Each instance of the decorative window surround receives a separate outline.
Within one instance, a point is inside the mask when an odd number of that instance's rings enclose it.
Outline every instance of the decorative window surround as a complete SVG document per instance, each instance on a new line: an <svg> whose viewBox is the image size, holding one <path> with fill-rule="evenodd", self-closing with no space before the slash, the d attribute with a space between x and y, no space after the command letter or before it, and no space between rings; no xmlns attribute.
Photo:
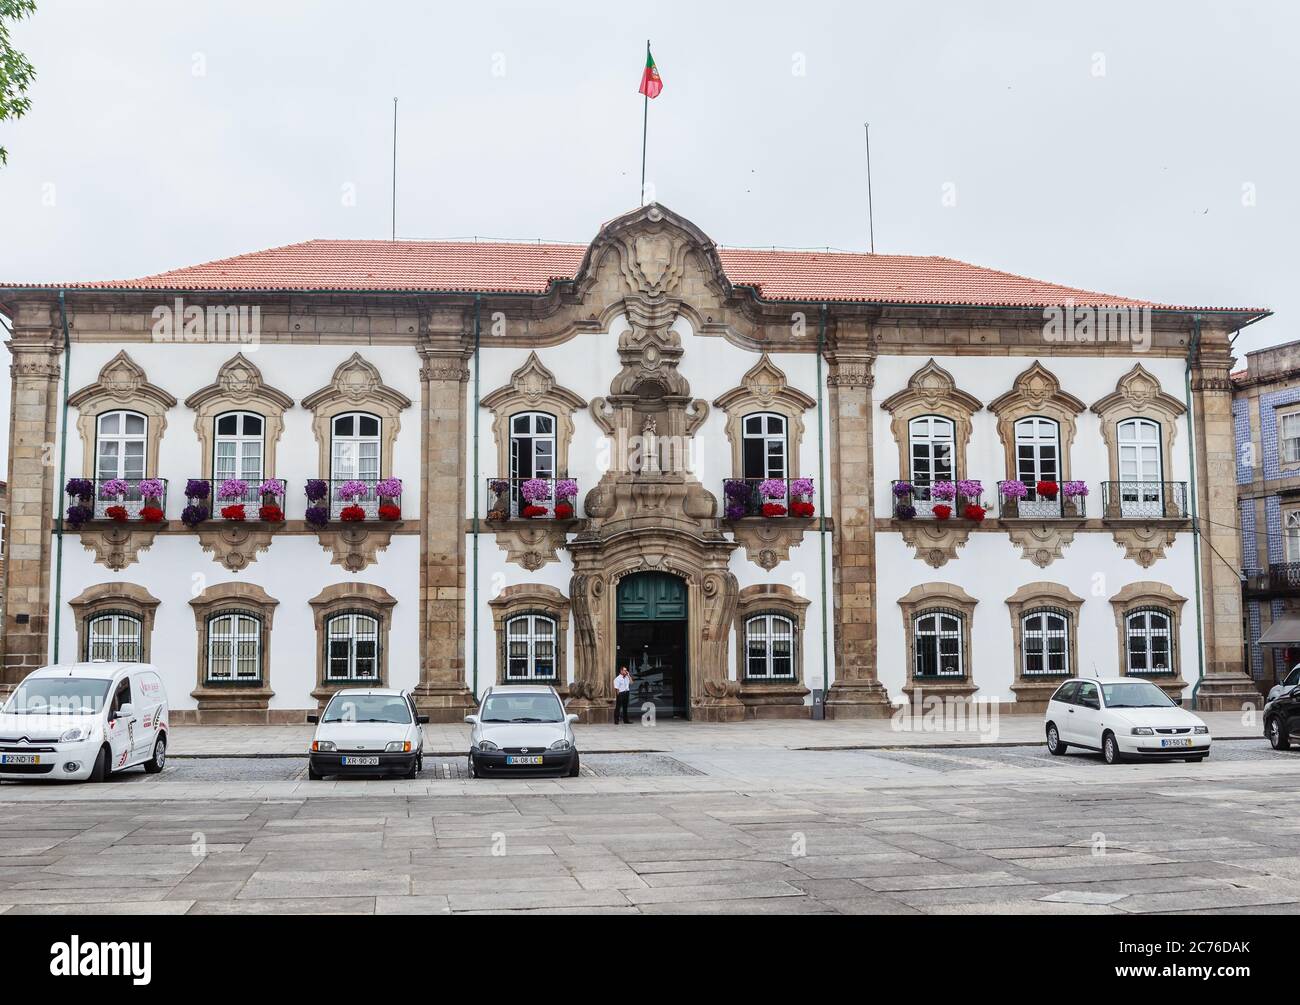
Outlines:
<svg viewBox="0 0 1300 1005"><path fill-rule="evenodd" d="M1182 672L1181 631L1182 610L1187 600L1166 584L1152 581L1138 581L1127 585L1110 598L1115 617L1118 643L1118 671L1120 675L1126 675L1127 659L1127 615L1142 608L1162 608L1171 614L1171 655L1173 674L1145 677L1162 688L1172 698L1179 696L1185 685Z"/></svg>
<svg viewBox="0 0 1300 1005"><path fill-rule="evenodd" d="M1121 481L1119 462L1117 425L1125 419L1139 417L1148 418L1160 424L1162 439L1161 461L1163 468L1159 481L1170 481L1169 473L1179 418L1187 411L1183 402L1162 390L1159 381L1138 363L1132 369L1118 380L1115 391L1100 399L1091 406L1091 411L1100 417L1103 437L1107 445L1110 471L1109 482Z"/></svg>
<svg viewBox="0 0 1300 1005"><path fill-rule="evenodd" d="M292 398L265 383L260 370L240 352L220 367L215 382L190 395L184 402L185 406L195 411L195 430L201 446L200 477L212 479L216 416L224 413L241 411L258 413L263 419L263 474L270 477L276 470L276 448L283 429L283 413L295 405Z"/></svg>
<svg viewBox="0 0 1300 1005"><path fill-rule="evenodd" d="M176 399L166 391L150 383L144 370L123 350L106 363L99 373L97 381L80 389L69 396L68 404L78 410L77 427L83 446L83 477L95 479L96 427L98 415L103 412L121 409L137 412L147 417L145 476L158 476L159 448L162 435L166 427L166 413L177 404Z"/></svg>
<svg viewBox="0 0 1300 1005"><path fill-rule="evenodd" d="M1075 437L1077 416L1087 408L1082 401L1062 390L1058 378L1037 360L1013 380L1012 389L991 402L988 408L996 415L998 433L1004 447L1006 478L1014 481L1018 477L1015 424L1018 420L1035 416L1043 416L1056 422L1059 432L1060 458L1060 483L1071 479L1071 446Z"/></svg>
<svg viewBox="0 0 1300 1005"><path fill-rule="evenodd" d="M1063 680L1080 672L1077 640L1080 610L1084 600L1063 585L1050 582L1032 582L1024 585L1005 600L1009 610L1014 646L1015 674L1011 689L1016 696L1015 710L1026 712L1036 712L1045 710L1047 702ZM1024 675L1023 620L1026 614L1044 608L1063 610L1068 616L1068 636L1067 643L1068 673L1059 675Z"/></svg>
<svg viewBox="0 0 1300 1005"><path fill-rule="evenodd" d="M398 601L387 590L375 584L343 582L327 586L308 602L312 609L316 636L316 686L312 693L322 711L329 700L339 688L358 686L357 681L330 681L326 679L327 661L326 625L332 616L346 612L365 613L378 621L378 676L373 686L387 688L389 679L389 638L392 610Z"/></svg>
<svg viewBox="0 0 1300 1005"><path fill-rule="evenodd" d="M746 372L738 386L720 395L714 402L714 406L723 409L727 416L726 433L732 449L732 476L739 479L745 476L743 453L743 421L745 416L755 413L777 413L786 419L786 479L800 478L799 454L804 432L803 412L816 407L816 400L789 384L786 375L764 352L756 364Z"/></svg>
<svg viewBox="0 0 1300 1005"><path fill-rule="evenodd" d="M1260 455L1262 462L1264 480L1269 481L1300 474L1300 466L1293 464L1285 464L1281 461L1279 435L1279 413L1285 408L1300 401L1300 388L1293 387L1260 395L1258 402L1260 425Z"/></svg>
<svg viewBox="0 0 1300 1005"><path fill-rule="evenodd" d="M556 686L562 697L567 696L567 637L569 628L570 600L556 588L544 584L526 583L506 587L495 597L489 601L496 637L497 664L496 679L499 684L511 683L507 679L507 623L513 618L527 614L542 615L551 619L556 625L555 665L557 677Z"/></svg>
<svg viewBox="0 0 1300 1005"><path fill-rule="evenodd" d="M974 663L971 642L973 617L978 600L954 584L931 582L915 586L898 601L904 623L907 670L907 682L902 689L907 696L910 703L919 705L927 695L938 695L944 697L970 697L979 689L974 680ZM915 675L915 623L918 616L933 610L956 611L962 615L962 644L964 676L957 678L917 679Z"/></svg>
<svg viewBox="0 0 1300 1005"><path fill-rule="evenodd" d="M393 459L394 445L400 426L400 414L413 403L400 392L384 384L377 368L358 353L354 353L337 367L329 384L303 399L302 406L313 412L313 429L319 446L318 469L321 477L327 477L331 467L332 420L338 414L355 411L369 412L381 418L380 477L393 475Z"/></svg>
<svg viewBox="0 0 1300 1005"><path fill-rule="evenodd" d="M909 425L912 419L928 415L940 415L953 421L955 428L954 446L954 479L968 478L966 455L972 429L972 416L984 406L977 398L957 388L954 378L932 358L909 378L907 387L883 400L879 406L891 415L891 429L899 450L898 477L911 479Z"/></svg>
<svg viewBox="0 0 1300 1005"><path fill-rule="evenodd" d="M514 371L509 382L479 399L481 406L490 410L494 414L493 431L498 451L497 476L504 478L510 474L510 420L513 415L525 412L545 412L555 417L555 478L567 477L569 448L574 434L573 413L588 407L587 401L575 393L559 385L551 371L544 366L535 352L530 352L524 364Z"/></svg>
<svg viewBox="0 0 1300 1005"><path fill-rule="evenodd" d="M147 662L152 651L151 638L157 606L161 602L140 585L124 582L111 582L90 586L68 602L74 614L78 641L78 659L88 659L88 623L100 614L112 612L128 613L140 621L141 629L139 662Z"/></svg>
<svg viewBox="0 0 1300 1005"><path fill-rule="evenodd" d="M210 586L189 602L195 617L197 644L196 668L197 686L190 694L199 704L194 720L200 724L245 724L251 721L268 722L267 708L274 693L270 685L272 667L270 646L274 613L278 603L259 586L250 583L234 582ZM210 684L207 679L208 623L211 618L225 612L251 611L260 618L260 655L262 678L260 684Z"/></svg>
<svg viewBox="0 0 1300 1005"><path fill-rule="evenodd" d="M749 585L738 592L734 620L736 639L735 677L739 684L739 699L745 707L745 718L791 718L802 719L810 716L810 707L804 703L809 691L804 682L804 650L805 614L810 602L785 584L768 584ZM793 680L769 681L747 679L745 666L746 660L745 628L747 620L760 614L776 614L789 619L793 625Z"/></svg>

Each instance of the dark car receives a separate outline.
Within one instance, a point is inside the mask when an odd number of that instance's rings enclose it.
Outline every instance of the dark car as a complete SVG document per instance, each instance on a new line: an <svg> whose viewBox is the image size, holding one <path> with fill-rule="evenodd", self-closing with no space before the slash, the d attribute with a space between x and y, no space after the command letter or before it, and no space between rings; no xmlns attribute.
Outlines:
<svg viewBox="0 0 1300 1005"><path fill-rule="evenodd" d="M1290 748L1293 742L1300 743L1300 685L1283 691L1276 697L1265 704L1263 720L1265 736L1274 750L1285 750Z"/></svg>

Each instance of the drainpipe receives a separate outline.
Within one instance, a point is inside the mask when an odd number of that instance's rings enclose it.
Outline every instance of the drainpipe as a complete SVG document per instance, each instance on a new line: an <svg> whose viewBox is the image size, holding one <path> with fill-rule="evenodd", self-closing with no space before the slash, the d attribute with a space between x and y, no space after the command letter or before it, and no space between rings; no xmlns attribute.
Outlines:
<svg viewBox="0 0 1300 1005"><path fill-rule="evenodd" d="M479 644L479 536L480 532L479 485L480 418L480 335L481 295L476 293L474 303L474 394L473 417L473 473L471 479L473 502L472 535L473 568L472 587L472 680L474 701L478 702Z"/></svg>
<svg viewBox="0 0 1300 1005"><path fill-rule="evenodd" d="M1193 317L1193 330L1185 367L1185 399L1188 417L1188 448L1190 475L1190 490L1194 556L1197 640L1198 650L1198 678L1193 687L1191 697L1193 709L1197 708L1197 696L1205 675L1201 564L1199 539L1198 496L1196 474L1196 428L1194 408L1191 390L1191 371L1194 359L1199 350L1201 317L1197 312Z"/></svg>
<svg viewBox="0 0 1300 1005"><path fill-rule="evenodd" d="M52 664L58 664L60 651L61 597L64 534L64 508L62 504L62 487L65 483L68 410L69 406L70 370L71 349L65 299L65 291L61 289L58 293L59 312L63 338L63 375L62 416L60 434L60 462L58 483L56 487L57 514L56 519L56 556Z"/></svg>
<svg viewBox="0 0 1300 1005"><path fill-rule="evenodd" d="M828 310L827 304L823 302L820 308L817 364L818 479L822 487L823 495L819 509L819 530L821 573L820 578L823 687L823 716L829 689L828 623L829 619L826 579L827 570L825 457L823 411L823 379L822 374Z"/></svg>

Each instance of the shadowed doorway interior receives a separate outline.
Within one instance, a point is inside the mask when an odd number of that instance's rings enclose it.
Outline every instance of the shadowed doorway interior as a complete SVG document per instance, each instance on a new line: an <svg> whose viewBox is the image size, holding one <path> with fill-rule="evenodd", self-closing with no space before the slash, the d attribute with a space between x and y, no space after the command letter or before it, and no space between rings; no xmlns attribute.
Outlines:
<svg viewBox="0 0 1300 1005"><path fill-rule="evenodd" d="M630 699L630 711L635 718L645 703L654 704L656 717L689 718L690 693L687 660L687 593L684 581L675 576L662 573L638 573L619 581L617 599L617 666L627 664L635 680Z"/></svg>

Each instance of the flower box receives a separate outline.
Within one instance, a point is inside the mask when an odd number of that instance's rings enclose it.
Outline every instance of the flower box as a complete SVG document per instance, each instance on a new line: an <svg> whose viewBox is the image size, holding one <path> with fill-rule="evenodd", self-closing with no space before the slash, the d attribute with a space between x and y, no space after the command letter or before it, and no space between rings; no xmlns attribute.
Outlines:
<svg viewBox="0 0 1300 1005"><path fill-rule="evenodd" d="M307 507L304 515L305 521L308 525L318 530L326 527L329 520L329 511L327 506L316 505Z"/></svg>
<svg viewBox="0 0 1300 1005"><path fill-rule="evenodd" d="M244 521L246 518L245 504L239 503L226 506L221 509L220 513L223 519L231 521Z"/></svg>
<svg viewBox="0 0 1300 1005"><path fill-rule="evenodd" d="M767 518L777 518L787 516L787 508L782 504L775 502L764 502L762 506L762 515Z"/></svg>
<svg viewBox="0 0 1300 1005"><path fill-rule="evenodd" d="M106 517L116 522L126 522L129 516L128 512L124 506L118 505L114 505L106 508L105 513Z"/></svg>
<svg viewBox="0 0 1300 1005"><path fill-rule="evenodd" d="M564 520L572 519L574 514L573 506L567 502L559 502L555 508L555 519Z"/></svg>
<svg viewBox="0 0 1300 1005"><path fill-rule="evenodd" d="M1055 499L1059 491L1059 487L1058 482L1042 480L1037 482L1035 488L1036 494L1046 499Z"/></svg>
<svg viewBox="0 0 1300 1005"><path fill-rule="evenodd" d="M546 516L549 512L547 507L530 504L523 507L521 511L521 516L525 518L532 519Z"/></svg>
<svg viewBox="0 0 1300 1005"><path fill-rule="evenodd" d="M140 517L143 522L150 523L161 523L164 519L164 512L162 508L155 506L144 506L141 510Z"/></svg>
<svg viewBox="0 0 1300 1005"><path fill-rule="evenodd" d="M279 505L273 504L265 504L260 506L258 512L260 520L272 523L279 523L284 522L285 518L283 510Z"/></svg>
<svg viewBox="0 0 1300 1005"><path fill-rule="evenodd" d="M378 516L380 520L387 521L394 521L399 520L401 516L400 507L389 504L381 504L378 508Z"/></svg>
<svg viewBox="0 0 1300 1005"><path fill-rule="evenodd" d="M945 520L951 517L952 513L952 508L945 504L938 504L933 507L933 514L935 519L940 520Z"/></svg>
<svg viewBox="0 0 1300 1005"><path fill-rule="evenodd" d="M915 518L917 514L916 508L910 504L900 503L895 510L895 516L901 520L911 520Z"/></svg>
<svg viewBox="0 0 1300 1005"><path fill-rule="evenodd" d="M815 514L815 506L812 502L801 500L791 501L790 510L792 516L803 518L812 518Z"/></svg>
<svg viewBox="0 0 1300 1005"><path fill-rule="evenodd" d="M982 506L975 504L968 504L963 511L963 516L967 519L979 522L985 518L986 512Z"/></svg>
<svg viewBox="0 0 1300 1005"><path fill-rule="evenodd" d="M364 521L366 516L365 511L361 506L353 504L343 508L340 512L339 516L342 521L353 522Z"/></svg>

